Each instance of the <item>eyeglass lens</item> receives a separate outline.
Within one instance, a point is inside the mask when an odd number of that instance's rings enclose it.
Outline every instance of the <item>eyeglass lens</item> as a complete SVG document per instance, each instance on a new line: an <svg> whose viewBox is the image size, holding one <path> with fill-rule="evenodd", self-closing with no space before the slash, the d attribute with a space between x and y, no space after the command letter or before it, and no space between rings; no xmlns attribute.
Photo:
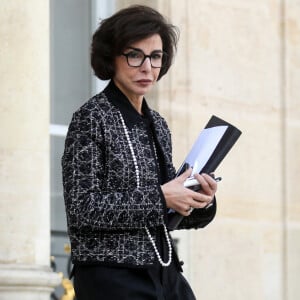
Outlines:
<svg viewBox="0 0 300 300"><path fill-rule="evenodd" d="M128 65L134 67L138 67L142 65L144 63L145 59L149 57L151 64L152 67L156 68L160 68L162 65L163 52L161 51L155 51L153 52L149 55L145 55L142 50L135 49L123 54L125 57L126 55Z"/></svg>

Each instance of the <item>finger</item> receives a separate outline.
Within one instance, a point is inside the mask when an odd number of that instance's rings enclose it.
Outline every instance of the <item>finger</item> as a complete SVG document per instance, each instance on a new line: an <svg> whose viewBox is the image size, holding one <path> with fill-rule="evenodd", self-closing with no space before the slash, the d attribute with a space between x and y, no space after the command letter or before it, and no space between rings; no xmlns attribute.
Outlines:
<svg viewBox="0 0 300 300"><path fill-rule="evenodd" d="M180 214L186 217L190 215L190 212L188 211L182 211L178 213L180 213Z"/></svg>
<svg viewBox="0 0 300 300"><path fill-rule="evenodd" d="M191 206L195 208L202 208L209 204L213 199L213 195L207 195L199 193L197 193L197 199L195 198L192 203Z"/></svg>
<svg viewBox="0 0 300 300"><path fill-rule="evenodd" d="M211 184L215 184L216 182L216 178L215 177L205 173L200 174Z"/></svg>
<svg viewBox="0 0 300 300"><path fill-rule="evenodd" d="M193 209L205 208L212 200L214 198L203 194L200 194L196 192L191 191L191 194L195 196L198 199L192 199L192 197L191 196L190 200L183 204L182 202L179 208L178 206L177 212L178 212L182 215L186 216L190 215Z"/></svg>
<svg viewBox="0 0 300 300"><path fill-rule="evenodd" d="M187 195L188 197L185 203L187 205L197 208L199 208L199 203L209 203L207 202L211 201L212 195L209 195L205 193L197 191L195 191L188 189L188 193Z"/></svg>
<svg viewBox="0 0 300 300"><path fill-rule="evenodd" d="M186 206L185 204L184 208L181 208L177 210L177 212L184 216L189 216L191 213L193 209L191 206Z"/></svg>
<svg viewBox="0 0 300 300"><path fill-rule="evenodd" d="M214 194L217 188L217 184L215 180L210 176L206 174L194 174L195 178L198 180L201 185L202 192L206 193L204 194L210 194L208 195Z"/></svg>
<svg viewBox="0 0 300 300"><path fill-rule="evenodd" d="M216 181L214 177L213 179L210 175L206 174L202 174L202 175L206 180L210 187L214 192L217 190L217 183Z"/></svg>
<svg viewBox="0 0 300 300"><path fill-rule="evenodd" d="M187 178L191 176L192 172L192 168L190 168L188 169L179 176L177 177L178 181L182 182L183 183Z"/></svg>
<svg viewBox="0 0 300 300"><path fill-rule="evenodd" d="M186 211L188 214L191 214L194 209L194 208L190 206Z"/></svg>
<svg viewBox="0 0 300 300"><path fill-rule="evenodd" d="M209 183L208 183L206 178L201 174L202 175L198 174L194 174L195 179L197 179L197 180L201 186L201 191L205 193L211 193L211 189Z"/></svg>

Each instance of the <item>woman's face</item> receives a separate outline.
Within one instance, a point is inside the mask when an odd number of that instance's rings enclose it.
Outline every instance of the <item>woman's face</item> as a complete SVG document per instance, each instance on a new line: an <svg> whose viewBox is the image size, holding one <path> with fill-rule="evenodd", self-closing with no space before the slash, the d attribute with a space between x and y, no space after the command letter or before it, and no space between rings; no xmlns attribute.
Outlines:
<svg viewBox="0 0 300 300"><path fill-rule="evenodd" d="M128 100L137 101L142 100L144 95L149 92L156 81L158 77L160 72L160 68L153 68L151 65L150 58L145 59L141 66L137 67L133 67L128 65L126 56L120 55L115 58L115 75L113 79L118 88L130 99ZM134 59L136 52L132 52L133 49L138 50L137 54L141 51L146 55L152 55L153 64L155 65L155 60L159 59L162 54L162 41L160 35L156 34L149 37L134 43L129 46L128 48L124 49L123 54L129 54Z"/></svg>

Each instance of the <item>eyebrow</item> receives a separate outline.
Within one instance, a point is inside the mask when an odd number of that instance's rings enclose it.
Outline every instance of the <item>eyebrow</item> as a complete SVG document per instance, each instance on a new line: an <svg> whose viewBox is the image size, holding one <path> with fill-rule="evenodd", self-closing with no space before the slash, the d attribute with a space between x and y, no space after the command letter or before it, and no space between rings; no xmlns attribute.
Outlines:
<svg viewBox="0 0 300 300"><path fill-rule="evenodd" d="M139 48L132 47L128 46L130 47L127 47L127 49L131 49L137 51L139 51L145 54L143 50ZM163 50L159 49L155 50L154 50L149 54L158 53L156 52L163 53Z"/></svg>

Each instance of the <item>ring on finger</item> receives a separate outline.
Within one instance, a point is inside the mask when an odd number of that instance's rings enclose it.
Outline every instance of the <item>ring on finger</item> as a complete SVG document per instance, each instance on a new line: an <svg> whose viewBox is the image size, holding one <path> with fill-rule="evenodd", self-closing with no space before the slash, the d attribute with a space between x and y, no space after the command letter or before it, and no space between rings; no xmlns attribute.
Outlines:
<svg viewBox="0 0 300 300"><path fill-rule="evenodd" d="M194 208L192 207L190 207L190 209L188 211L189 214L191 214Z"/></svg>

